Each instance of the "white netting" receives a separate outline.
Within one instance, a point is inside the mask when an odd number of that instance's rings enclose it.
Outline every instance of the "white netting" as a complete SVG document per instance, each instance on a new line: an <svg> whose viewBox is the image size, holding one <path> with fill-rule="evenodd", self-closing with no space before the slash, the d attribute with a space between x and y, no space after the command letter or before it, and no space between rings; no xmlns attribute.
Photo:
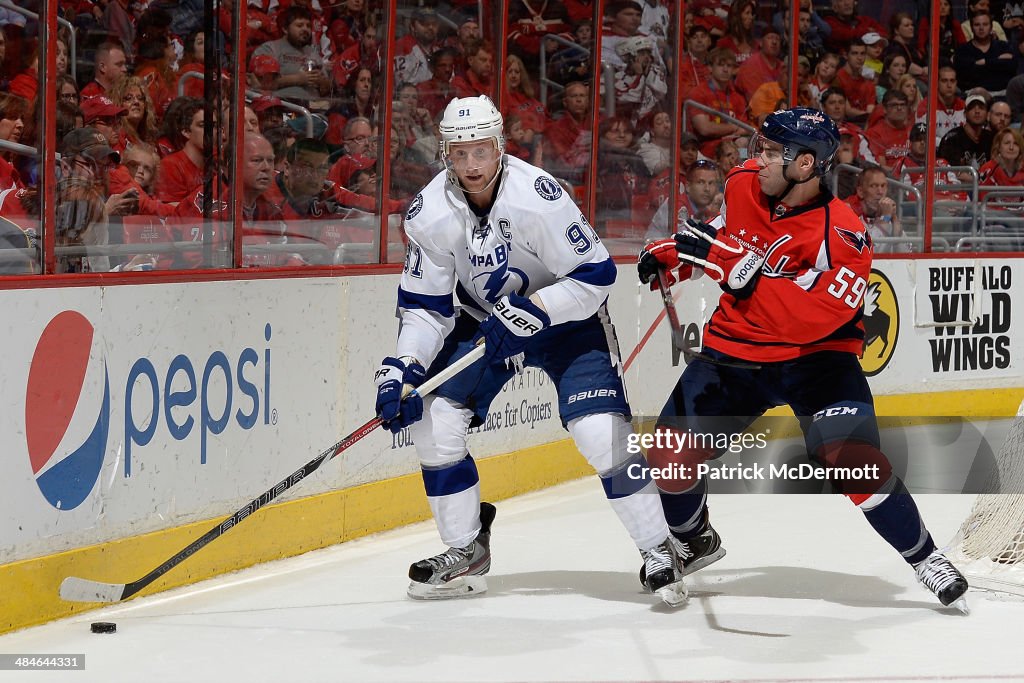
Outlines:
<svg viewBox="0 0 1024 683"><path fill-rule="evenodd" d="M950 557L965 574L973 586L1024 595L1024 492L1024 448L1024 403L1022 403L997 456L998 470L984 490L995 492L979 495L970 514L963 523L952 543L953 549Z"/></svg>

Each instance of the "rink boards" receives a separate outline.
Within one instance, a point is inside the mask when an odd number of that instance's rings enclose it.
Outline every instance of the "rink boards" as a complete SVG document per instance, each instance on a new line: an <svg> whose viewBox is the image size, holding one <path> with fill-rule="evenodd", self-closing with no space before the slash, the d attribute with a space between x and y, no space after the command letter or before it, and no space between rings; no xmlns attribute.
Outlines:
<svg viewBox="0 0 1024 683"><path fill-rule="evenodd" d="M0 473L0 560L0 633L89 608L60 601L56 588L67 574L110 582L136 579L373 416L372 375L382 357L392 351L398 324L393 314L397 274L352 277L238 281L2 291L8 349L0 369L6 409L0 412L0 429L6 453ZM863 362L877 397L879 414L1012 416L1024 393L1020 302L1024 293L1021 259L878 260L869 283L849 279L832 294L854 308L864 303L868 341ZM159 591L260 562L292 555L428 517L411 438L382 432L367 437L282 496L280 500L182 564L145 592ZM480 466L485 496L496 500L584 475L590 470L565 438L550 380L530 369L496 398L485 424L471 436L471 449ZM659 298L635 285L634 266L624 262L611 301L631 405L637 415L657 414L680 369L671 369L669 333ZM693 340L717 301L718 287L691 281L677 287L679 318Z"/></svg>

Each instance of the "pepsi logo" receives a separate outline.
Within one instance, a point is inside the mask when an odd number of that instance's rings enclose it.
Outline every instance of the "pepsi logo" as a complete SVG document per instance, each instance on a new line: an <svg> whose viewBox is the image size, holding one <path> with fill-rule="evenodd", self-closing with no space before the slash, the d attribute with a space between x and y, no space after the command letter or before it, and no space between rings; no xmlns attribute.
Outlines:
<svg viewBox="0 0 1024 683"><path fill-rule="evenodd" d="M62 510L74 509L86 499L96 484L104 458L109 433L110 405L109 380L105 360L93 350L95 333L93 325L79 312L63 311L54 317L43 330L32 357L28 378L25 405L25 432L31 469L42 494L53 507Z"/></svg>

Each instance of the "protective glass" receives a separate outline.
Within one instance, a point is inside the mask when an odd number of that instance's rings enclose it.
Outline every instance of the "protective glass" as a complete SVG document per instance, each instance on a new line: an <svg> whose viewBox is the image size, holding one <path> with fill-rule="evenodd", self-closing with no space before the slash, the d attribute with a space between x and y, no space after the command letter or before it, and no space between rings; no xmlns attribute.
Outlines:
<svg viewBox="0 0 1024 683"><path fill-rule="evenodd" d="M769 140L759 133L755 133L751 138L748 147L748 158L755 159L760 157L765 165L778 164L784 164L788 160L785 158L784 147L780 144Z"/></svg>

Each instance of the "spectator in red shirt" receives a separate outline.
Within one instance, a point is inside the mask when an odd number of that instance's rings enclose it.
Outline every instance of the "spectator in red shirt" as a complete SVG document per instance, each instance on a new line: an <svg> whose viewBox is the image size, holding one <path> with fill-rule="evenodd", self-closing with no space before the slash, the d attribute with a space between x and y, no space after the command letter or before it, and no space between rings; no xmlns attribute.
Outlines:
<svg viewBox="0 0 1024 683"><path fill-rule="evenodd" d="M846 119L856 124L864 124L877 103L875 83L864 75L863 70L866 57L866 45L858 38L854 38L850 43L846 56L847 62L839 71L836 78L837 85L842 88L846 95L847 101Z"/></svg>
<svg viewBox="0 0 1024 683"><path fill-rule="evenodd" d="M729 9L726 34L716 43L716 47L731 49L736 56L736 64L743 64L759 47L758 42L754 37L753 29L757 4L755 0L734 0Z"/></svg>
<svg viewBox="0 0 1024 683"><path fill-rule="evenodd" d="M8 88L9 92L22 98L29 102L35 101L38 84L38 46L31 49L25 56L23 63L25 68L11 82Z"/></svg>
<svg viewBox="0 0 1024 683"><path fill-rule="evenodd" d="M898 90L890 90L884 95L882 105L886 113L882 120L867 129L866 135L876 158L886 172L891 173L895 162L907 154L909 147L909 136L913 121L908 115L908 104L906 96Z"/></svg>
<svg viewBox="0 0 1024 683"><path fill-rule="evenodd" d="M204 179L205 117L202 102L192 100L179 114L180 127L179 134L185 145L178 151L165 157L161 160L157 183L157 199L166 202L180 202L198 186L202 184Z"/></svg>
<svg viewBox="0 0 1024 683"><path fill-rule="evenodd" d="M1004 128L994 135L990 160L984 163L979 170L980 184L986 186L1014 186L1024 188L1024 141L1019 133L1011 128ZM1011 196L1001 197L997 201L1021 202L1021 196Z"/></svg>
<svg viewBox="0 0 1024 683"><path fill-rule="evenodd" d="M134 75L148 83L149 95L154 107L154 112L158 118L162 117L168 105L174 98L177 79L171 67L175 57L174 49L167 34L161 33L155 35L141 36L145 40L138 46L138 60Z"/></svg>
<svg viewBox="0 0 1024 683"><path fill-rule="evenodd" d="M873 239L897 237L903 234L895 200L887 194L888 186L885 171L876 167L871 167L862 172L858 181L856 194L848 198L846 202L861 220L867 232ZM876 243L873 250L877 253L911 251L908 244L888 242Z"/></svg>
<svg viewBox="0 0 1024 683"><path fill-rule="evenodd" d="M686 49L681 57L679 72L681 81L680 85L684 93L706 83L711 73L706 62L707 56L711 46L711 36L706 27L695 25L687 33Z"/></svg>
<svg viewBox="0 0 1024 683"><path fill-rule="evenodd" d="M825 38L825 48L842 56L853 41L862 38L864 34L874 31L881 35L885 35L885 28L877 21L867 16L856 14L856 0L832 0L832 10L828 12L822 12L822 16L831 29L831 33Z"/></svg>
<svg viewBox="0 0 1024 683"><path fill-rule="evenodd" d="M737 71L735 81L735 87L743 95L749 99L762 84L774 81L782 81L784 74L784 67L783 62L780 58L781 48L781 37L774 28L768 28L762 36L759 51L751 55L746 61L742 62Z"/></svg>
<svg viewBox="0 0 1024 683"><path fill-rule="evenodd" d="M536 132L543 133L547 118L546 108L536 97L534 87L523 61L517 55L508 55L507 60L505 84L506 90L503 100L503 116L514 114L520 116L526 126Z"/></svg>
<svg viewBox="0 0 1024 683"><path fill-rule="evenodd" d="M542 42L545 36L552 34L567 37L572 33L571 19L566 7L560 2L548 2L538 3L534 0L510 0L508 7L509 18L508 18L510 50L514 52L532 65L537 63Z"/></svg>
<svg viewBox="0 0 1024 683"><path fill-rule="evenodd" d="M746 99L733 86L733 78L736 68L736 57L730 49L716 47L709 55L711 77L707 83L699 87L691 94L690 98L716 111L745 122L747 105ZM703 111L695 110L692 116L693 127L701 142L701 153L708 157L712 156L718 141L724 138L737 139L747 135L743 128L718 116L710 115Z"/></svg>
<svg viewBox="0 0 1024 683"><path fill-rule="evenodd" d="M494 47L490 42L482 39L473 42L467 49L466 58L468 68L465 74L454 78L452 82L456 97L472 97L480 95L493 96L493 67Z"/></svg>
<svg viewBox="0 0 1024 683"><path fill-rule="evenodd" d="M114 104L124 108L125 114L121 120L121 130L126 146L142 143L155 143L158 135L158 119L154 112L153 106L143 80L134 76L123 79L111 90L111 98Z"/></svg>
<svg viewBox="0 0 1024 683"><path fill-rule="evenodd" d="M589 163L592 144L589 85L582 82L570 82L565 88L563 95L564 111L547 124L544 137L546 146L544 157L552 174L575 184L582 182L584 169Z"/></svg>
<svg viewBox="0 0 1024 683"><path fill-rule="evenodd" d="M110 90L117 81L126 76L127 72L127 61L124 49L120 45L110 42L104 42L97 47L95 53L94 79L81 90L82 99L104 95Z"/></svg>
<svg viewBox="0 0 1024 683"><path fill-rule="evenodd" d="M671 236L674 231L680 231L685 228L684 224L687 219L692 218L705 222L713 220L720 212L723 198L723 188L720 170L716 163L706 160L700 160L686 171L686 185L681 184L677 199L677 208L676 225L669 226L669 202L667 197L660 204L650 223L646 239L660 239Z"/></svg>
<svg viewBox="0 0 1024 683"><path fill-rule="evenodd" d="M455 95L454 87L451 82L454 72L455 61L457 54L453 48L447 47L438 50L430 55L430 75L428 79L418 83L417 87L421 105L429 111L434 121L438 121L445 107Z"/></svg>
<svg viewBox="0 0 1024 683"><path fill-rule="evenodd" d="M381 43L378 39L378 30L375 19L371 16L366 23L359 39L333 58L331 65L332 76L336 88L342 87L356 70L360 68L368 69L375 77L380 74L382 57L381 50Z"/></svg>

